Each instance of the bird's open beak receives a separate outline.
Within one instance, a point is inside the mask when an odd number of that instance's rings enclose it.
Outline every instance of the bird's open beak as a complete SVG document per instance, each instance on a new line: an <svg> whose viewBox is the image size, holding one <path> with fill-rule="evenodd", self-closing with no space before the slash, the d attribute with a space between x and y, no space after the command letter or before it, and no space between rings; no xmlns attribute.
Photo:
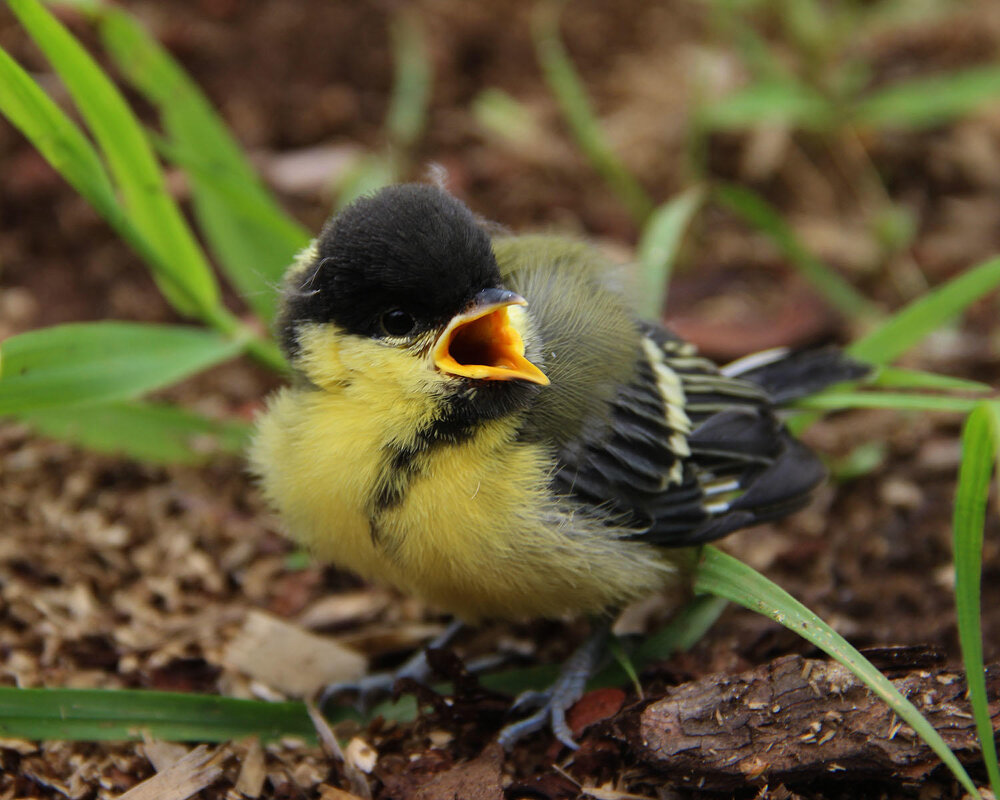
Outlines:
<svg viewBox="0 0 1000 800"><path fill-rule="evenodd" d="M433 362L442 371L454 375L485 380L523 380L547 386L550 381L541 370L524 357L525 350L522 338L509 317L510 307L528 305L520 295L504 289L486 289L478 294L468 309L452 318L435 343L433 350Z"/></svg>

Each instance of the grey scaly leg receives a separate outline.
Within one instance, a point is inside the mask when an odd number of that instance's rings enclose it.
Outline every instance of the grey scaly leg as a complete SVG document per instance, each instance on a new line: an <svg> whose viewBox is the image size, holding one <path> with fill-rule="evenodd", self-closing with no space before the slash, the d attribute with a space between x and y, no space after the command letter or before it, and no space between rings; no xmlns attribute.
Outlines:
<svg viewBox="0 0 1000 800"><path fill-rule="evenodd" d="M356 681L347 681L330 684L323 689L318 701L318 706L321 710L335 695L348 692L357 693L358 697L355 706L361 714L370 708L375 699L390 695L397 680L408 678L425 685L431 677L431 672L426 655L427 649L436 649L448 646L466 626L462 621L454 619L441 634L417 652L396 670L364 676Z"/></svg>
<svg viewBox="0 0 1000 800"><path fill-rule="evenodd" d="M547 690L524 692L514 703L513 710L538 707L538 711L525 719L505 726L497 738L503 747L508 750L520 739L549 725L556 738L567 747L574 750L578 748L566 721L566 713L582 695L587 682L595 671L605 650L610 630L609 622L600 622L590 636L564 663L557 679Z"/></svg>

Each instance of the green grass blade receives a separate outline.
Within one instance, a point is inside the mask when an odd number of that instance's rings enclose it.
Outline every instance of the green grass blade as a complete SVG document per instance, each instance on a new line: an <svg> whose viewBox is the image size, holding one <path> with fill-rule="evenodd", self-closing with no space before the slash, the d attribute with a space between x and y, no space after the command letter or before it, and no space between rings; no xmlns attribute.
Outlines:
<svg viewBox="0 0 1000 800"><path fill-rule="evenodd" d="M904 411L926 411L968 413L976 406L977 400L967 398L927 394L913 394L890 392L864 392L832 391L822 393L798 400L793 404L796 408L816 410L833 411L860 408L877 409L890 409Z"/></svg>
<svg viewBox="0 0 1000 800"><path fill-rule="evenodd" d="M122 205L134 226L150 244L158 256L157 271L163 270L169 280L161 282L161 288L174 305L186 314L201 314L219 305L218 289L213 275L199 247L172 197L167 192L163 175L140 124L113 83L72 35L36 0L9 0L8 5L47 57L64 83L99 145L120 193Z"/></svg>
<svg viewBox="0 0 1000 800"><path fill-rule="evenodd" d="M240 147L204 95L171 55L129 13L107 6L98 15L99 30L105 47L125 76L159 110L168 142L167 155L181 153L185 156L174 160L187 172L191 180L194 213L208 243L226 275L254 311L266 321L273 317L276 300L274 289L295 253L309 241L308 232L279 208L272 195L265 189Z"/></svg>
<svg viewBox="0 0 1000 800"><path fill-rule="evenodd" d="M637 696L642 697L643 693L637 670L632 660L629 656L618 637L612 635L609 639L607 646L614 660L616 667L625 673L626 676Z"/></svg>
<svg viewBox="0 0 1000 800"><path fill-rule="evenodd" d="M638 648L633 660L640 669L652 662L666 659L678 652L683 652L689 649L700 640L715 623L728 605L728 601L722 598L704 595L694 598L661 629L647 637Z"/></svg>
<svg viewBox="0 0 1000 800"><path fill-rule="evenodd" d="M478 125L503 140L519 146L526 146L541 139L542 131L531 109L508 93L498 88L488 88L478 94L471 105L471 111Z"/></svg>
<svg viewBox="0 0 1000 800"><path fill-rule="evenodd" d="M871 320L879 318L881 313L876 306L844 279L808 251L785 221L762 197L747 188L731 184L722 184L715 187L714 196L721 204L741 217L748 223L769 237L796 268L823 296L834 307L849 318Z"/></svg>
<svg viewBox="0 0 1000 800"><path fill-rule="evenodd" d="M853 111L853 119L856 123L877 128L891 128L910 129L936 126L970 114L987 103L1000 101L1000 66L994 65L976 67L928 77L917 78L881 89L858 102Z"/></svg>
<svg viewBox="0 0 1000 800"><path fill-rule="evenodd" d="M653 202L641 185L612 150L593 111L586 90L559 37L558 22L560 3L549 0L542 0L535 8L532 23L532 30L536 53L547 83L554 95L577 143L596 171L604 178L626 206L635 220L642 224L653 210Z"/></svg>
<svg viewBox="0 0 1000 800"><path fill-rule="evenodd" d="M662 629L646 638L638 647L630 660L640 670L652 662L664 660L677 652L687 650L700 640L718 619L728 603L722 599L708 596L694 598ZM547 689L559 675L558 665L546 664L482 675L480 682L489 689L516 695L525 691ZM629 669L620 663L612 663L603 669L588 682L588 689L618 686L632 679Z"/></svg>
<svg viewBox="0 0 1000 800"><path fill-rule="evenodd" d="M175 304L185 308L185 293L176 282L176 271L169 258L161 258L152 245L135 226L119 203L110 180L96 151L76 125L48 97L21 67L0 49L0 85L5 89L0 94L0 110L32 143L46 159L153 269L159 283L170 296L177 299ZM238 320L230 318L225 309L217 306L208 316L213 316L221 329L233 332L239 328ZM282 357L261 352L261 359L280 369ZM266 350L266 343L260 342L254 349Z"/></svg>
<svg viewBox="0 0 1000 800"><path fill-rule="evenodd" d="M211 163L205 160L196 148L181 146L174 141L154 136L153 141L158 151L167 159L184 170L192 179L211 185L211 190L232 216L245 226L265 229L264 235L275 242L275 251L284 251L290 247L297 248L289 257L289 264L294 258L295 253L307 246L311 238L309 231L295 220L281 212L275 213L274 199L265 191L259 193L248 190L243 180L229 171L220 171ZM280 270L270 266L266 272L261 272L262 278L277 272L277 280L282 279L287 264Z"/></svg>
<svg viewBox="0 0 1000 800"><path fill-rule="evenodd" d="M425 127L433 77L432 68L420 16L412 10L405 8L395 14L390 28L395 74L392 93L386 120L386 127L389 141L396 147L405 152L416 144Z"/></svg>
<svg viewBox="0 0 1000 800"><path fill-rule="evenodd" d="M711 546L704 546L696 572L694 588L696 592L724 598L772 619L796 633L845 666L863 682L924 740L949 768L961 784L972 796L981 800L981 796L964 768L935 729L920 713L871 663L821 619L785 591L745 564Z"/></svg>
<svg viewBox="0 0 1000 800"><path fill-rule="evenodd" d="M30 76L0 48L0 85L5 90L0 93L0 110L28 139L57 172L80 193L141 256L153 264L161 281L174 282L169 264L160 264L151 246L132 224L119 203L110 179L97 152L79 128L44 92Z"/></svg>
<svg viewBox="0 0 1000 800"><path fill-rule="evenodd" d="M828 465L831 480L838 483L855 480L870 474L884 463L888 454L888 449L885 443L881 441L869 441L855 447L846 455L833 461Z"/></svg>
<svg viewBox="0 0 1000 800"><path fill-rule="evenodd" d="M246 343L193 327L114 322L66 324L29 332L8 338L0 348L0 415L43 408L120 401L159 388L239 354Z"/></svg>
<svg viewBox="0 0 1000 800"><path fill-rule="evenodd" d="M110 179L98 154L84 134L21 67L4 50L0 49L0 110L38 150L60 175L105 217L121 214Z"/></svg>
<svg viewBox="0 0 1000 800"><path fill-rule="evenodd" d="M311 744L316 742L315 730L302 703L289 702L277 703L173 692L133 690L26 689L0 687L0 736L38 740L89 741L120 741L141 739L144 735L155 739L197 742L222 742L252 736L268 741L288 736L299 738Z"/></svg>
<svg viewBox="0 0 1000 800"><path fill-rule="evenodd" d="M734 92L718 100L713 100L698 111L697 122L704 128L711 130L742 130L757 125L783 125L812 130L829 130L836 120L836 110L824 96L810 87L791 79L756 83Z"/></svg>
<svg viewBox="0 0 1000 800"><path fill-rule="evenodd" d="M694 186L682 192L656 209L645 223L637 248L637 256L641 271L641 292L639 298L639 312L645 319L656 321L660 319L666 300L670 277L678 255L683 236L705 199L704 186Z"/></svg>
<svg viewBox="0 0 1000 800"><path fill-rule="evenodd" d="M969 305L1000 286L1000 257L994 257L957 276L914 301L882 323L879 327L853 343L847 350L850 354L871 364L880 365L889 363L915 345L930 333L961 314Z"/></svg>
<svg viewBox="0 0 1000 800"><path fill-rule="evenodd" d="M962 455L954 510L953 531L956 613L970 700L987 771L994 796L1000 791L1000 773L985 684L981 621L981 577L983 537L990 478L1000 453L997 446L1000 442L1000 403L982 403L973 410L966 422L962 438Z"/></svg>
<svg viewBox="0 0 1000 800"><path fill-rule="evenodd" d="M993 387L976 381L917 370L895 367L881 367L873 380L866 384L871 387L888 388L919 389L954 392L984 393L991 393L995 391Z"/></svg>
<svg viewBox="0 0 1000 800"><path fill-rule="evenodd" d="M147 462L174 464L200 464L220 452L240 453L245 446L250 434L250 425L242 422L214 420L179 407L133 402L52 408L18 413L17 417L45 435L73 442L94 451L126 456Z"/></svg>

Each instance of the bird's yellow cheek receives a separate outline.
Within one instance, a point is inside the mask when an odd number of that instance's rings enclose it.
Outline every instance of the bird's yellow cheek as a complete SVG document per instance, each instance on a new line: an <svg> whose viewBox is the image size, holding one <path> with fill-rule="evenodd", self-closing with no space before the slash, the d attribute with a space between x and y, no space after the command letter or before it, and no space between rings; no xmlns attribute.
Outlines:
<svg viewBox="0 0 1000 800"><path fill-rule="evenodd" d="M399 399L421 396L424 402L444 390L446 384L452 379L436 371L429 358L402 347L380 342L373 339L346 333L333 323L301 325L298 335L299 352L295 364L313 384L329 391L354 390L391 393Z"/></svg>

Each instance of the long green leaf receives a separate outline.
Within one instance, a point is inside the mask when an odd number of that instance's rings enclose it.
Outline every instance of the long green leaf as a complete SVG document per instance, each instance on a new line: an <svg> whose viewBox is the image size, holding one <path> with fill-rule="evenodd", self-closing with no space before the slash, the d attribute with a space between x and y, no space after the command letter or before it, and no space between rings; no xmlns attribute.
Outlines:
<svg viewBox="0 0 1000 800"><path fill-rule="evenodd" d="M807 280L817 288L828 302L847 317L872 320L882 316L876 306L850 284L808 251L785 221L762 197L747 188L733 184L721 184L715 188L714 195L720 202L770 238Z"/></svg>
<svg viewBox="0 0 1000 800"><path fill-rule="evenodd" d="M716 130L740 130L760 124L785 125L813 130L827 130L837 123L836 109L823 95L810 87L791 79L777 81L768 81L753 84L707 104L698 111L697 120L703 127Z"/></svg>
<svg viewBox="0 0 1000 800"><path fill-rule="evenodd" d="M1000 403L982 403L975 408L967 419L962 438L962 459L954 508L953 539L955 570L955 594L958 628L970 699L991 787L996 797L1000 789L1000 774L985 684L981 626L981 575L983 536L990 479L995 463L999 459Z"/></svg>
<svg viewBox="0 0 1000 800"><path fill-rule="evenodd" d="M1000 101L1000 66L994 65L976 67L933 76L913 79L881 89L858 102L853 111L854 122L880 128L890 127L908 129L936 126L969 114L987 103Z"/></svg>
<svg viewBox="0 0 1000 800"><path fill-rule="evenodd" d="M0 48L0 110L28 139L61 176L76 189L141 256L152 264L162 282L175 283L170 263L161 264L151 245L134 226L118 201L111 181L97 152L79 128L45 93L31 77Z"/></svg>
<svg viewBox="0 0 1000 800"><path fill-rule="evenodd" d="M485 130L514 145L525 147L539 141L543 134L537 119L531 109L523 103L503 90L491 87L480 92L472 102L471 111L477 123Z"/></svg>
<svg viewBox="0 0 1000 800"><path fill-rule="evenodd" d="M99 145L120 193L123 206L133 224L152 246L159 258L154 266L169 278L160 285L172 303L186 314L201 314L219 305L218 288L204 256L173 199L167 192L163 175L140 124L113 83L73 36L36 0L8 0L8 5L47 57L64 83Z"/></svg>
<svg viewBox="0 0 1000 800"><path fill-rule="evenodd" d="M90 741L119 741L140 739L145 736L165 740L200 742L220 742L252 736L268 741L288 737L299 738L311 744L316 742L315 730L302 703L289 702L277 703L173 692L133 690L29 689L0 687L0 736L39 740Z"/></svg>
<svg viewBox="0 0 1000 800"><path fill-rule="evenodd" d="M79 129L45 94L23 69L0 49L0 109L29 139L60 174L83 195L118 233L152 268L159 283L179 307L187 307L186 294L177 280L176 268L168 253L165 258L138 229L119 203L106 173L96 152ZM255 337L222 305L200 310L202 319L231 336L250 336L246 349L264 364L279 371L285 370L284 358L272 343Z"/></svg>
<svg viewBox="0 0 1000 800"><path fill-rule="evenodd" d="M748 566L711 546L705 546L696 571L694 587L697 593L710 594L727 599L774 620L793 631L848 668L878 696L932 748L971 795L981 800L981 796L962 765L935 729L920 713L868 660L821 619L782 589Z"/></svg>
<svg viewBox="0 0 1000 800"><path fill-rule="evenodd" d="M959 275L914 301L884 322L880 326L852 344L847 350L852 355L871 364L880 365L889 363L912 347L933 331L962 313L968 306L988 293L1000 287L1000 257L995 257Z"/></svg>
<svg viewBox="0 0 1000 800"><path fill-rule="evenodd" d="M279 212L275 213L274 199L265 191L259 193L247 190L246 185L240 177L228 171L220 171L212 164L204 160L198 150L184 147L160 137L154 137L154 143L160 153L171 162L180 167L191 177L210 184L213 192L217 194L221 202L229 208L229 212L243 224L266 229L267 238L282 242L281 250L296 246L300 251L309 243L311 236L308 230L294 219ZM268 275L276 273L279 280L283 275L283 270L272 268Z"/></svg>
<svg viewBox="0 0 1000 800"><path fill-rule="evenodd" d="M701 640L722 614L729 603L723 598L707 596L700 596L692 599L661 629L650 635L639 645L633 660L639 669L654 661L666 659L678 652L685 652Z"/></svg>
<svg viewBox="0 0 1000 800"><path fill-rule="evenodd" d="M207 99L175 60L133 17L118 8L103 7L98 16L100 33L105 46L127 79L159 109L168 140L167 154L182 153L185 157L175 160L191 178L195 214L211 248L225 272L249 305L265 320L272 319L277 295L273 290L293 256L308 242L309 234L278 207L270 193L264 188L239 146Z"/></svg>
<svg viewBox="0 0 1000 800"><path fill-rule="evenodd" d="M995 391L993 387L983 383L966 379L918 370L895 367L881 367L873 380L866 385L873 387L917 389L977 393L991 393Z"/></svg>
<svg viewBox="0 0 1000 800"><path fill-rule="evenodd" d="M635 220L641 224L653 210L653 203L641 185L613 151L593 111L585 88L559 37L558 26L559 3L548 0L540 0L535 9L532 28L536 53L548 84L555 97L577 143L596 171L605 179L627 207Z"/></svg>
<svg viewBox="0 0 1000 800"><path fill-rule="evenodd" d="M147 462L182 464L195 464L203 462L220 451L235 453L241 452L249 437L250 427L247 423L214 420L178 407L137 402L121 402L97 405L80 405L21 412L17 416L45 435L74 442L95 451L127 456Z"/></svg>
<svg viewBox="0 0 1000 800"><path fill-rule="evenodd" d="M0 414L82 404L105 403L129 399L161 387L239 354L246 343L197 328L117 322L67 324L28 332L5 340L0 350Z"/></svg>
<svg viewBox="0 0 1000 800"><path fill-rule="evenodd" d="M794 405L798 408L817 410L843 410L857 408L877 408L907 411L927 411L969 413L975 406L978 400L959 397L928 394L915 394L888 392L861 392L831 391L818 394L796 401Z"/></svg>
<svg viewBox="0 0 1000 800"><path fill-rule="evenodd" d="M4 50L0 49L0 110L31 142L51 165L86 199L104 216L121 214L110 179L96 151L83 133L34 81Z"/></svg>
<svg viewBox="0 0 1000 800"><path fill-rule="evenodd" d="M659 321L665 304L671 275L680 247L685 232L704 201L705 195L704 186L693 186L660 206L651 214L644 226L637 248L637 256L641 271L641 293L639 299L639 310L644 319Z"/></svg>

